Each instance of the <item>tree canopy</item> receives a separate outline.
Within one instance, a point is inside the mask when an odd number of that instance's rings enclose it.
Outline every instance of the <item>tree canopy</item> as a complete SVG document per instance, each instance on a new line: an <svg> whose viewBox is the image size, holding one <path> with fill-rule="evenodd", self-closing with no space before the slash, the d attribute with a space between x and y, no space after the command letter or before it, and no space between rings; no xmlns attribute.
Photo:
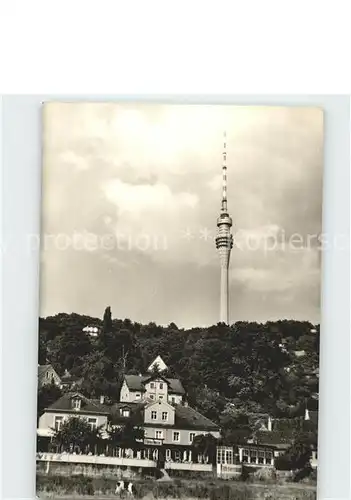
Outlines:
<svg viewBox="0 0 351 500"><path fill-rule="evenodd" d="M307 402L314 402L318 391L319 326L306 322L288 320L264 323L248 322L238 322L230 326L221 323L205 328L182 329L171 323L166 327L151 323L144 325L132 321L112 318L111 308L107 307L102 319L74 314L63 314L39 319L39 345L40 359L46 358L62 376L66 368L71 373L84 379L82 390L87 397L96 397L103 394L115 401L118 397L123 375L130 373L144 373L148 366L159 354L169 367L168 376L180 378L186 390L189 404L213 421L224 424L228 437L237 423L237 416L228 415L227 408L233 406L238 413L245 415L260 412L269 414L273 417L292 417L303 416ZM98 327L98 338L90 337L84 329L87 325ZM241 420L240 429L243 435L249 430ZM305 350L305 355L296 357L295 350Z"/></svg>

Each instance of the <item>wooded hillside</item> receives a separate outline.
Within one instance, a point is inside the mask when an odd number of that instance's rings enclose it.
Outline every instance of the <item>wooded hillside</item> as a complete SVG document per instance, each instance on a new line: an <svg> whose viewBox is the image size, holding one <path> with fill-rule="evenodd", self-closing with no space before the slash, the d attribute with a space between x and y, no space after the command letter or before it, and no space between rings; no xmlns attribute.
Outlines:
<svg viewBox="0 0 351 500"><path fill-rule="evenodd" d="M61 376L66 369L73 375L84 377L82 392L89 397L98 397L102 394L117 401L123 373L143 373L151 361L160 354L169 367L172 375L180 378L187 392L189 404L214 421L224 422L231 407L243 414L258 413L268 413L274 417L293 417L303 415L306 405L312 410L317 406L318 392L319 336L319 326L306 322L287 320L261 324L257 323L239 322L229 327L221 323L207 328L182 329L171 323L167 328L153 323L142 325L128 320L111 319L111 311L107 307L103 319L73 314L63 314L39 319L39 364L45 364L47 359ZM82 330L87 326L97 326L100 334L94 339Z"/></svg>

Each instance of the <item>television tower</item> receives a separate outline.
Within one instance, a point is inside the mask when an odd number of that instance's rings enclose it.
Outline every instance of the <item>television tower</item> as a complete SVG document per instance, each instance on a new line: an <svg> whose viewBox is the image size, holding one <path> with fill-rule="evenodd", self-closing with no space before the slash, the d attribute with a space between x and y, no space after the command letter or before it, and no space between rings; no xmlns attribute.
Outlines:
<svg viewBox="0 0 351 500"><path fill-rule="evenodd" d="M227 172L226 133L224 133L223 161L222 168L222 194L221 209L219 217L217 219L217 235L215 240L220 258L221 275L220 294L220 322L227 324L229 324L229 269L230 255L233 244L233 237L231 233L232 221L227 208Z"/></svg>

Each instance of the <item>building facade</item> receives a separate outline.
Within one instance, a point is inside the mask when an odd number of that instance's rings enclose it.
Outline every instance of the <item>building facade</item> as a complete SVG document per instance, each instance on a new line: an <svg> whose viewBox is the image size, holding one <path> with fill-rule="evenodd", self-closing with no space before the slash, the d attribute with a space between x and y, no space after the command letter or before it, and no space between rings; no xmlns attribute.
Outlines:
<svg viewBox="0 0 351 500"><path fill-rule="evenodd" d="M185 393L184 389L179 379L169 378L149 374L145 375L125 375L124 378L120 394L120 401L123 402L160 401L159 400L168 402L172 404L181 404L183 400Z"/></svg>
<svg viewBox="0 0 351 500"><path fill-rule="evenodd" d="M108 426L110 410L105 406L85 397L81 394L77 392L65 394L54 403L44 410L43 414L39 418L37 433L38 437L48 438L52 437L55 431L59 431L63 423L71 417L79 417L84 419L94 428L102 427L102 430L107 430Z"/></svg>

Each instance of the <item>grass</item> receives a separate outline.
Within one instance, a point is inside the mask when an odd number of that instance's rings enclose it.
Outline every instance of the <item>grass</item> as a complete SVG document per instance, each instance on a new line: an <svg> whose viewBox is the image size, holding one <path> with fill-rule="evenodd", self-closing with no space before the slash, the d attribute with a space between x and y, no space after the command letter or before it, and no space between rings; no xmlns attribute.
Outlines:
<svg viewBox="0 0 351 500"><path fill-rule="evenodd" d="M316 500L316 492L314 487L302 484L278 484L248 483L240 481L233 481L209 480L199 481L192 480L188 481L177 479L170 483L153 481L134 481L137 498L145 500L158 500L173 499L196 500L204 499L215 500ZM37 492L40 497L75 499L81 497L90 498L116 498L115 492L116 479L98 478L89 478L82 476L37 476Z"/></svg>

